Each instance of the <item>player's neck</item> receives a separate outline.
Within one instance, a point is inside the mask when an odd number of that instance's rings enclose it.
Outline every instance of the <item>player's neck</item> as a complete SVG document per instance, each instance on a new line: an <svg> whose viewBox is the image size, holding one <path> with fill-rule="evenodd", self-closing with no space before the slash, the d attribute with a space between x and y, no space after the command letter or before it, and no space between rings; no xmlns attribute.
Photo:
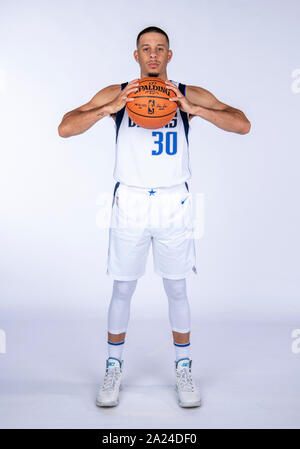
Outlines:
<svg viewBox="0 0 300 449"><path fill-rule="evenodd" d="M158 74L157 78L159 78L165 81L169 78L167 78L167 73L165 72L161 74ZM143 73L141 72L140 78L144 78L149 76L148 73Z"/></svg>

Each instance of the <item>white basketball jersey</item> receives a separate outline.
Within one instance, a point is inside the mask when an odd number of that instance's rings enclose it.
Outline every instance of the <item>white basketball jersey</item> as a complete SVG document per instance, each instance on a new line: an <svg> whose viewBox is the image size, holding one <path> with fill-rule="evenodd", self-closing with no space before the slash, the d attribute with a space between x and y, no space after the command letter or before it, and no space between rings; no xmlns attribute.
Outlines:
<svg viewBox="0 0 300 449"><path fill-rule="evenodd" d="M165 127L154 129L147 129L137 126L129 117L125 107L116 113L116 120L115 124L116 132L115 157L115 165L113 175L115 180L128 185L140 187L164 187L176 185L186 181L191 178L191 172L189 160L189 152L188 133L189 129L188 114L182 111L178 107L174 118ZM177 85L183 94L185 94L185 85L171 80L175 84ZM124 89L127 83L123 83L120 88Z"/></svg>

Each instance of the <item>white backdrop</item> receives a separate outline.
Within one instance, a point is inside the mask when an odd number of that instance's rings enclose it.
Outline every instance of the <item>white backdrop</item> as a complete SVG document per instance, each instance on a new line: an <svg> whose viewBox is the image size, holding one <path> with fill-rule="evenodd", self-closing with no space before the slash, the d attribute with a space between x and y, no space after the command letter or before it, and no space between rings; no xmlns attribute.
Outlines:
<svg viewBox="0 0 300 449"><path fill-rule="evenodd" d="M86 0L66 1L2 0L0 4L0 40L1 162L0 166L1 224L1 305L4 330L17 319L42 316L62 319L86 317L97 317L105 322L112 289L112 279L106 275L108 231L97 226L98 199L105 191L112 195L115 182L113 178L115 130L113 120L107 116L83 134L65 139L59 137L57 129L63 114L87 102L94 94L107 85L129 81L140 76L139 67L133 57L137 33L147 26L156 25L167 32L174 55L167 69L169 79L206 88L223 102L242 110L253 125L249 134L241 135L226 132L198 117L192 119L190 133L191 174L190 191L204 196L204 234L196 243L198 276L191 273L187 280L194 329L204 322L288 323L290 330L300 327L299 278L299 162L300 61L299 56L300 22L300 3L296 0L278 1L214 0L130 2ZM167 302L161 279L153 273L152 254L150 250L146 275L140 279L133 299L131 321L148 320L149 330L156 319L162 319L168 327ZM285 336L288 346L290 336Z"/></svg>

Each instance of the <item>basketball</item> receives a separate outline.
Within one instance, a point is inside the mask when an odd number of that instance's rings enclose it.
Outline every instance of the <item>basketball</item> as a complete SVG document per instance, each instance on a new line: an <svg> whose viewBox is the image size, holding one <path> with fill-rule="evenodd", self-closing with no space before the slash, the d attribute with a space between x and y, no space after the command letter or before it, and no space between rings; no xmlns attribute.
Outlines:
<svg viewBox="0 0 300 449"><path fill-rule="evenodd" d="M154 77L146 77L139 80L139 84L138 91L129 93L127 98L135 98L135 100L127 102L126 106L127 112L131 120L139 126L148 129L155 129L160 128L166 125L171 121L175 114L178 106L175 101L169 101L169 97L175 97L176 95L174 91L167 88L164 80Z"/></svg>

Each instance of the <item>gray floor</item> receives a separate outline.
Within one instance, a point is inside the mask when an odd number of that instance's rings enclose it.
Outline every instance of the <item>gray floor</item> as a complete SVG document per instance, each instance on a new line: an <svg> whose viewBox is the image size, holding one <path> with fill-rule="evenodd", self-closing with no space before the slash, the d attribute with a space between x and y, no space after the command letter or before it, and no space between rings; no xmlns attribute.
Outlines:
<svg viewBox="0 0 300 449"><path fill-rule="evenodd" d="M0 323L7 335L7 353L0 355L0 428L159 428L300 428L300 354L293 353L291 347L291 332L295 328L294 324L271 325L267 324L207 323L197 322L197 326L192 332L193 375L202 392L203 404L201 408L183 409L177 405L174 387L174 356L168 320L155 321L155 336L150 339L152 322L143 321L130 323L123 355L124 362L123 389L120 394L120 403L118 407L103 409L95 406L95 394L104 374L106 353L105 322L95 318L91 319L71 320L63 316L60 320L34 316L30 319L18 319Z"/></svg>

